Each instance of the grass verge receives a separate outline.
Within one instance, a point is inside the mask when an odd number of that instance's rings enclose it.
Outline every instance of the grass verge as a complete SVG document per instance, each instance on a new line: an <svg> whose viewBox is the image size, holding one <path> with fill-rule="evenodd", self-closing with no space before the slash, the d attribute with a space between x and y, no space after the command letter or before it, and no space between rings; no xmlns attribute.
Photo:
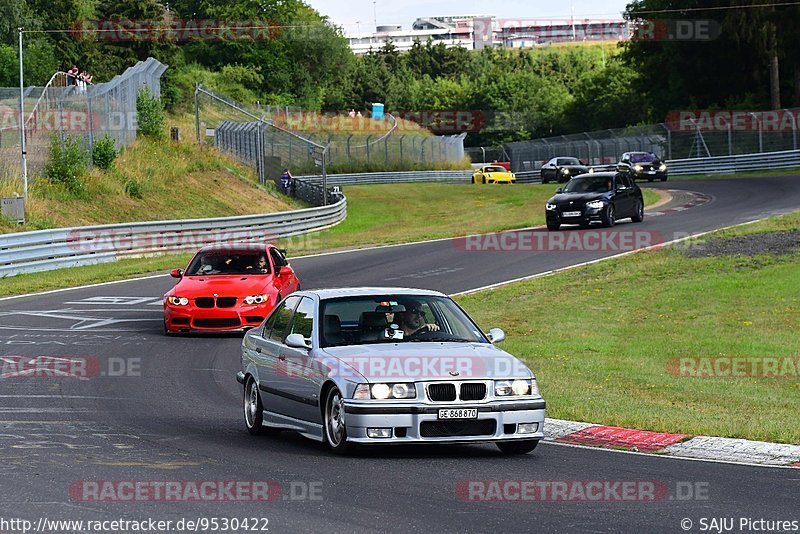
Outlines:
<svg viewBox="0 0 800 534"><path fill-rule="evenodd" d="M348 217L342 224L327 230L290 239L279 244L288 248L290 257L344 247L359 247L377 244L400 243L480 232L488 232L544 224L543 205L555 189L554 185L540 185L500 187L440 184L395 184L385 185L352 186L345 189L348 200ZM125 259L117 262L21 275L2 279L0 296L6 296L116 280L185 266L189 258L186 253L152 258ZM647 205L656 202L660 197L653 191L643 189Z"/></svg>
<svg viewBox="0 0 800 534"><path fill-rule="evenodd" d="M686 357L795 357L800 355L800 307L795 296L800 294L800 248L786 255L687 257L681 248L669 247L661 250L641 253L457 299L484 328L502 326L509 336L502 348L524 359L538 375L551 417L667 432L721 436L800 444L800 427L796 424L800 384L797 372L787 378L699 378L679 376L670 366L670 359ZM800 228L800 211L793 214L719 232L714 236L729 237Z"/></svg>

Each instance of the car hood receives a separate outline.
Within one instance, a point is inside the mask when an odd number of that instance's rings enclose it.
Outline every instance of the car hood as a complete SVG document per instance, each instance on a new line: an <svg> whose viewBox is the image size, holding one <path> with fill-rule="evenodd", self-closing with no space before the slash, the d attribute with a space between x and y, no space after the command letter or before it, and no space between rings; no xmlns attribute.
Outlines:
<svg viewBox="0 0 800 534"><path fill-rule="evenodd" d="M369 383L384 382L409 382L443 380L450 381L480 379L529 378L533 374L523 362L495 346L484 343L420 342L406 342L332 347L324 348L322 352L333 372L352 373L354 379L365 378Z"/></svg>
<svg viewBox="0 0 800 534"><path fill-rule="evenodd" d="M570 201L581 203L584 203L595 200L603 199L608 193L564 193L556 194L547 201L553 204L563 204Z"/></svg>
<svg viewBox="0 0 800 534"><path fill-rule="evenodd" d="M212 275L210 276L188 276L183 278L170 290L169 294L190 297L217 294L221 296L244 296L264 293L271 284L272 280L272 275Z"/></svg>

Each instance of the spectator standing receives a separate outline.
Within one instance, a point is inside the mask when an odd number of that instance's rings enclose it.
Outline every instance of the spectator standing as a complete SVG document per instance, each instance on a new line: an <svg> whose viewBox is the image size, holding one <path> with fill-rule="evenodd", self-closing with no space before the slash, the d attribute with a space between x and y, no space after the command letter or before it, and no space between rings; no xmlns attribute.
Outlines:
<svg viewBox="0 0 800 534"><path fill-rule="evenodd" d="M72 86L77 85L77 79L79 72L79 70L76 65L73 64L71 68L67 71L67 75L68 85Z"/></svg>
<svg viewBox="0 0 800 534"><path fill-rule="evenodd" d="M288 168L287 167L281 175L280 180L281 188L284 194L289 195L293 192L294 180Z"/></svg>

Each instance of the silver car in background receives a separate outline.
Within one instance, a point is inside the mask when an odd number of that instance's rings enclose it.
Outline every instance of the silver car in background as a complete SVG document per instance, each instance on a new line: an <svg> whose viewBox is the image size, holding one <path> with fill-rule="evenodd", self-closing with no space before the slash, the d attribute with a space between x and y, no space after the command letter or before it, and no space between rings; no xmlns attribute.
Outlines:
<svg viewBox="0 0 800 534"><path fill-rule="evenodd" d="M485 335L454 301L442 293L425 290L386 288L345 288L295 292L284 300L261 326L246 333L241 346L242 369L236 377L243 386L243 409L246 426L251 434L273 433L288 429L324 443L336 453L349 453L355 445L415 443L466 443L493 442L505 454L522 454L532 451L544 436L545 405L534 375L522 362L494 345L506 337L501 329L492 329Z"/></svg>

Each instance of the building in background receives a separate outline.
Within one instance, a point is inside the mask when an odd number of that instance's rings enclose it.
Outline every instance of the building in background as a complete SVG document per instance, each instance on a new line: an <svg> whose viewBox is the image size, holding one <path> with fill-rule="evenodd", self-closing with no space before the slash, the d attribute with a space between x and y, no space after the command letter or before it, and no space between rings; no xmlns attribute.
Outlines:
<svg viewBox="0 0 800 534"><path fill-rule="evenodd" d="M435 43L443 43L448 47L460 46L472 51L488 47L520 48L576 41L618 41L628 39L630 35L628 24L625 20L557 19L500 19L485 14L441 17L423 17L415 20L411 29L403 29L401 25L379 25L374 33L353 33L348 36L350 47L357 55L382 48L389 41L400 51L408 51L416 40L424 43L431 39Z"/></svg>

